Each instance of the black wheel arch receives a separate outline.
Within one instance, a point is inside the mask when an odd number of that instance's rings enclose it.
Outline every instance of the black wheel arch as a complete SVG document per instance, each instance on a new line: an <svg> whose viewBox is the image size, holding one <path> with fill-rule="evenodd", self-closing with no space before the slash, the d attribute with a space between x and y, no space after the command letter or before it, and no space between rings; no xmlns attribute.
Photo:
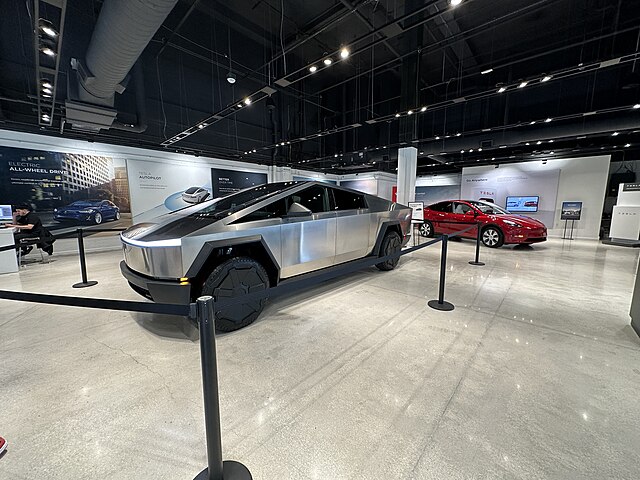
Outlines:
<svg viewBox="0 0 640 480"><path fill-rule="evenodd" d="M403 236L402 229L399 220L390 220L382 223L378 233L374 247L371 255L377 256L379 255L383 240L387 232L391 230L397 232L400 236L402 240Z"/></svg>
<svg viewBox="0 0 640 480"><path fill-rule="evenodd" d="M192 279L192 294L197 297L200 291L200 287L217 265L230 258L243 256L252 258L260 263L267 272L271 286L278 285L280 278L280 272L275 257L261 235L208 242L205 243L186 274L188 278Z"/></svg>

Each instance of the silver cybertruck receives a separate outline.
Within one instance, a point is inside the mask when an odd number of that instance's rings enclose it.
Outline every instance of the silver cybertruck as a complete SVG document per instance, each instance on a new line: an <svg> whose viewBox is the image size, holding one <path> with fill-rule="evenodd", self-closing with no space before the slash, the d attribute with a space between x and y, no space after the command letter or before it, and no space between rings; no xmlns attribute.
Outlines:
<svg viewBox="0 0 640 480"><path fill-rule="evenodd" d="M290 278L368 256L382 257L399 251L409 240L412 209L374 196L318 182L283 182L261 185L157 217L156 221L135 225L120 234L125 257L120 266L123 275L136 292L158 303L187 304L202 295L210 295L219 300L268 289ZM216 312L216 328L221 331L231 331L252 323L263 309L267 299L248 302ZM376 264L380 270L392 270L398 262L397 258Z"/></svg>

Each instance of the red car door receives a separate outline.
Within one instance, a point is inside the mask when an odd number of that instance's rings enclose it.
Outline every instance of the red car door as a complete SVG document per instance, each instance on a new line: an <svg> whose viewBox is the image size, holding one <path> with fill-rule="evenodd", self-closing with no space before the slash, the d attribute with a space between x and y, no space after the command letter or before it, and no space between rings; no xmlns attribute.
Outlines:
<svg viewBox="0 0 640 480"><path fill-rule="evenodd" d="M449 216L450 220L450 233L453 233L469 227L469 226L477 224L475 209L467 203L462 201L455 201L453 204L453 208L452 212ZM465 237L475 237L477 234L477 227L475 227L461 235Z"/></svg>
<svg viewBox="0 0 640 480"><path fill-rule="evenodd" d="M428 207L430 211L428 217L428 219L432 222L435 233L450 233L450 221L449 217L452 212L452 201L445 201L434 204Z"/></svg>

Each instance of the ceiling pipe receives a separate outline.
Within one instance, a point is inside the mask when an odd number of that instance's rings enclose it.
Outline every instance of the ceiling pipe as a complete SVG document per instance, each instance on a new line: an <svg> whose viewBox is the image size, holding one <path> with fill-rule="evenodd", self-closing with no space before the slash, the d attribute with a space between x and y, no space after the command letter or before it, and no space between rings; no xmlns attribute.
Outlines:
<svg viewBox="0 0 640 480"><path fill-rule="evenodd" d="M128 1L106 0L102 7L86 53L85 62L87 76L81 79L81 85L85 92L80 94L82 100L94 103L112 101L115 92L122 90L121 84L145 48L179 0L132 0Z"/></svg>
<svg viewBox="0 0 640 480"><path fill-rule="evenodd" d="M476 149L480 147L485 149L498 148L503 145L508 147L515 146L520 146L526 142L530 143L552 139L573 138L581 136L604 134L609 132L630 130L640 128L640 116L632 113L626 116L617 118L593 118L585 117L578 123L552 125L546 124L542 127L530 127L525 125L512 131L490 132L452 138L444 140L437 140L420 143L420 150L429 156L443 152L454 152L463 150ZM491 140L492 146L483 143Z"/></svg>
<svg viewBox="0 0 640 480"><path fill-rule="evenodd" d="M76 77L69 76L69 97L66 102L66 117L74 128L95 132L112 127L117 114L114 105L115 93L122 93L126 87L126 77L152 38L179 0L105 0L96 23L84 62L72 58L72 67L77 73ZM145 113L138 104L138 117ZM141 121L136 128L141 130Z"/></svg>

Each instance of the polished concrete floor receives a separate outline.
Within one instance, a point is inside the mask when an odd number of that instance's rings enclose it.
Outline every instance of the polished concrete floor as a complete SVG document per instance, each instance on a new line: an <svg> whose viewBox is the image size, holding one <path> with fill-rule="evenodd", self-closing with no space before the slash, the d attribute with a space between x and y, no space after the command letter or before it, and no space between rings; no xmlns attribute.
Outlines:
<svg viewBox="0 0 640 480"><path fill-rule="evenodd" d="M590 242L553 240L530 249L481 250L486 267L469 266L474 247L471 241L450 243L446 297L457 306L454 312L438 312L425 305L437 292L438 245L404 257L395 272L366 270L272 302L259 320L246 329L217 337L224 458L244 462L257 480L454 479L638 479L640 470L640 343L630 327L628 313L638 251ZM0 301L0 433L10 444L0 461L0 479L191 479L206 465L198 343L187 321L177 318ZM50 265L30 264L19 274L0 275L0 289L138 300L119 275L117 251L89 255L89 277L100 285L77 291L70 286L79 279L77 257L55 255Z"/></svg>

